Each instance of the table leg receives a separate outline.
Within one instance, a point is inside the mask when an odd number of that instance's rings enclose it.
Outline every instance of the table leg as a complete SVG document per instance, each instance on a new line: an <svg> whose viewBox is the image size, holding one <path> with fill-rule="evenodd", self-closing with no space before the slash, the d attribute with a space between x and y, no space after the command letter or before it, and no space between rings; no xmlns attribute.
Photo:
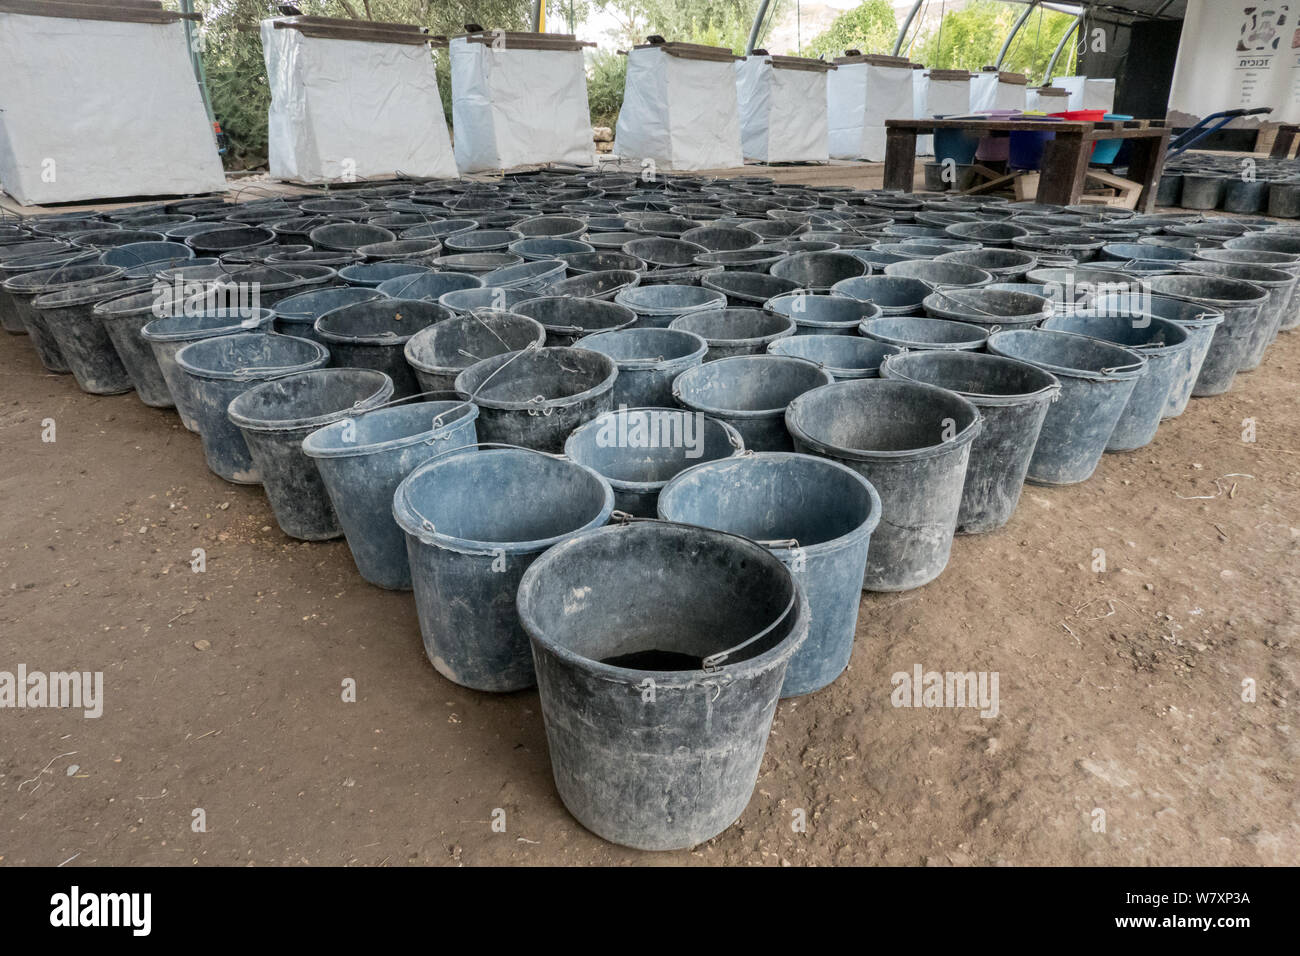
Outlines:
<svg viewBox="0 0 1300 956"><path fill-rule="evenodd" d="M887 127L886 154L883 183L884 189L894 189L909 193L914 189L917 132L911 129L897 129Z"/></svg>
<svg viewBox="0 0 1300 956"><path fill-rule="evenodd" d="M1056 133L1055 138L1046 144L1043 152L1037 202L1064 205L1077 204L1082 193L1092 146L1091 141L1085 142L1081 131L1070 130Z"/></svg>
<svg viewBox="0 0 1300 956"><path fill-rule="evenodd" d="M1159 136L1142 137L1131 140L1131 148L1127 179L1141 184L1142 190L1137 201L1136 210L1145 213L1154 212L1156 195L1163 169L1171 131L1164 129Z"/></svg>

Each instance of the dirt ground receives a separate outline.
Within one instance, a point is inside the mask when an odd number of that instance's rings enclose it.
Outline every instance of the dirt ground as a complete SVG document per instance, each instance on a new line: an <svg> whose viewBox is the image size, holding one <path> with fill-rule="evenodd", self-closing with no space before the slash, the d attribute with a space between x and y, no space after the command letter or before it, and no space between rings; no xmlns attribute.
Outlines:
<svg viewBox="0 0 1300 956"><path fill-rule="evenodd" d="M459 688L435 673L422 650L412 596L373 589L358 578L344 543L298 544L278 531L260 488L229 486L206 469L199 442L168 412L146 408L132 395L97 399L43 370L23 338L0 335L0 671L103 671L104 713L96 720L70 710L0 710L0 864L344 865L455 864L1300 864L1297 705L1300 587L1299 331L1282 335L1261 367L1220 398L1198 399L1140 452L1106 456L1093 480L1073 488L1029 488L1007 529L956 541L949 568L936 582L911 593L864 596L851 669L820 694L781 703L752 802L737 824L694 851L646 854L606 844L573 821L554 793L536 692L492 696ZM1000 714L985 720L972 709L893 708L891 674L924 670L998 672ZM206 572L191 571L193 548L206 549ZM55 419L57 441L41 441L44 419ZM1255 419L1256 442L1242 441L1243 419ZM356 681L356 702L342 700L346 679Z"/></svg>

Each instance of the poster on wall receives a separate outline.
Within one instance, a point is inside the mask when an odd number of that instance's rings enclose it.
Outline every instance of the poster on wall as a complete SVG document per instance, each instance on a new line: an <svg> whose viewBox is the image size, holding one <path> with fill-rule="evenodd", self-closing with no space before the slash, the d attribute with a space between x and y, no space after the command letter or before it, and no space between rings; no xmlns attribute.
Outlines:
<svg viewBox="0 0 1300 956"><path fill-rule="evenodd" d="M1226 110L1271 107L1272 114L1233 121L1235 126L1252 127L1264 122L1300 122L1300 32L1295 19L1300 10L1300 0L1271 3L1213 0L1188 0L1170 96L1169 119L1177 125L1187 125L1209 114Z"/></svg>

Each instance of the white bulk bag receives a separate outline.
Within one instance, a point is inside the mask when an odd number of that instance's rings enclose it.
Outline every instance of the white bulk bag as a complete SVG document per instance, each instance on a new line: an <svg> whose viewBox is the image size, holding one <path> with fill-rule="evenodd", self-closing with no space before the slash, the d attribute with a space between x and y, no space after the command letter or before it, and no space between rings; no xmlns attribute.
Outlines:
<svg viewBox="0 0 1300 956"><path fill-rule="evenodd" d="M725 49L685 43L666 43L634 47L629 53L623 103L616 126L614 152L621 160L649 160L661 169L690 170L738 167L743 164L738 98L733 63L740 58Z"/></svg>
<svg viewBox="0 0 1300 956"><path fill-rule="evenodd" d="M281 18L261 21L261 35L271 95L268 123L269 167L274 178L308 183L410 177L444 179L458 176L427 38L420 27L319 18Z"/></svg>
<svg viewBox="0 0 1300 956"><path fill-rule="evenodd" d="M1073 76L1069 77L1053 77L1053 86L1066 90L1069 95L1067 110L1084 110L1083 102L1084 98L1084 89L1087 78L1083 76Z"/></svg>
<svg viewBox="0 0 1300 956"><path fill-rule="evenodd" d="M8 12L0 2L0 185L22 205L124 197L194 194L225 189L225 180L213 130L209 123L189 55L185 26L176 13L164 11L160 5L123 7L108 3L79 5L77 16ZM39 4L15 4L11 9L39 9Z"/></svg>
<svg viewBox="0 0 1300 956"><path fill-rule="evenodd" d="M583 47L593 45L566 34L544 34L498 31L484 31L451 39L450 46L455 159L462 173L506 169L526 165L552 163L589 166L595 164L595 149L588 102Z"/></svg>
<svg viewBox="0 0 1300 956"><path fill-rule="evenodd" d="M834 67L818 59L765 55L753 55L735 63L743 155L745 159L766 163L799 162L825 162L829 161L827 106L827 75Z"/></svg>
<svg viewBox="0 0 1300 956"><path fill-rule="evenodd" d="M837 159L861 159L873 162L884 162L886 143L885 120L913 118L913 68L905 58L876 55L854 54L834 59L835 70L827 75L828 137L830 156Z"/></svg>
<svg viewBox="0 0 1300 956"><path fill-rule="evenodd" d="M1040 87L1027 90L1027 110L1049 113L1069 111L1069 92L1059 87Z"/></svg>
<svg viewBox="0 0 1300 956"><path fill-rule="evenodd" d="M971 111L971 74L964 70L936 69L916 72L925 74L925 81L919 85L922 92L919 112L915 118L928 119L942 115L965 115ZM933 153L933 137L926 135L925 155Z"/></svg>
<svg viewBox="0 0 1300 956"><path fill-rule="evenodd" d="M1116 88L1116 80L1112 78L1087 78L1083 89L1083 109L1101 109L1113 114Z"/></svg>
<svg viewBox="0 0 1300 956"><path fill-rule="evenodd" d="M971 81L971 111L975 112L997 110L1016 110L1023 111L1026 107L1026 77L1022 74L986 69L973 75Z"/></svg>

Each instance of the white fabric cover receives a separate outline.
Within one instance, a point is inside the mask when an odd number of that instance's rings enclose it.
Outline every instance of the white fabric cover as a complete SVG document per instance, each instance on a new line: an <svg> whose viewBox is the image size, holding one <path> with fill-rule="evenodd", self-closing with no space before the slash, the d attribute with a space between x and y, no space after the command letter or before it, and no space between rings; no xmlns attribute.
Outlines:
<svg viewBox="0 0 1300 956"><path fill-rule="evenodd" d="M1114 112L1114 102L1116 87L1116 81L1112 78L1086 78L1083 94L1083 109L1102 109L1109 113Z"/></svg>
<svg viewBox="0 0 1300 956"><path fill-rule="evenodd" d="M1218 0L1187 0L1177 60L1173 74L1168 117L1179 125L1190 125L1196 120L1218 111L1272 107L1272 113L1232 120L1231 128L1253 128L1262 123L1300 123L1300 67L1294 46L1295 17L1299 11L1295 3L1267 4Z"/></svg>
<svg viewBox="0 0 1300 956"><path fill-rule="evenodd" d="M737 86L732 62L675 57L653 47L629 50L624 98L616 128L614 153L622 159L651 160L659 169L692 170L740 167L743 163Z"/></svg>
<svg viewBox="0 0 1300 956"><path fill-rule="evenodd" d="M224 173L190 60L183 23L158 24L59 18L0 13L0 185L22 205L134 196L191 194L225 189Z"/></svg>
<svg viewBox="0 0 1300 956"><path fill-rule="evenodd" d="M1059 77L1053 78L1052 85L1069 91L1069 97L1067 109L1072 111L1084 109L1084 91L1087 78L1083 76L1074 76L1070 77Z"/></svg>
<svg viewBox="0 0 1300 956"><path fill-rule="evenodd" d="M915 70L918 76L924 73L924 79L916 82L917 101L915 119L928 119L941 115L963 115L971 111L971 85L969 79L935 79L928 70ZM929 155L933 154L933 135L918 137L918 154Z"/></svg>
<svg viewBox="0 0 1300 956"><path fill-rule="evenodd" d="M1024 110L1026 106L1026 85L1002 82L997 72L989 71L974 74L970 83L970 111L1007 110Z"/></svg>
<svg viewBox="0 0 1300 956"><path fill-rule="evenodd" d="M275 29L273 19L261 22L261 37L272 98L268 116L269 164L272 178L303 182L346 181L403 176L426 178L456 178L457 172L438 89L433 59L427 46L309 37L294 29Z"/></svg>
<svg viewBox="0 0 1300 956"><path fill-rule="evenodd" d="M825 162L829 160L826 80L827 72L775 68L769 58L753 56L734 63L739 104L743 157L758 162Z"/></svg>
<svg viewBox="0 0 1300 956"><path fill-rule="evenodd" d="M453 117L455 159L462 173L505 169L532 164L557 163L589 166L595 164L595 150L587 94L587 81L582 51L521 49L469 41L463 37L450 40Z"/></svg>
<svg viewBox="0 0 1300 956"><path fill-rule="evenodd" d="M927 103L929 80L928 71L921 69L913 69L913 119L929 119L931 115L927 108ZM933 151L933 136L929 134L917 135L917 142L916 151L917 155L931 155Z"/></svg>
<svg viewBox="0 0 1300 956"><path fill-rule="evenodd" d="M837 159L861 159L872 162L883 162L885 158L886 140L884 121L891 118L913 118L913 74L921 72L908 67L886 66L867 63L850 63L841 65L827 75L828 133L830 156Z"/></svg>

